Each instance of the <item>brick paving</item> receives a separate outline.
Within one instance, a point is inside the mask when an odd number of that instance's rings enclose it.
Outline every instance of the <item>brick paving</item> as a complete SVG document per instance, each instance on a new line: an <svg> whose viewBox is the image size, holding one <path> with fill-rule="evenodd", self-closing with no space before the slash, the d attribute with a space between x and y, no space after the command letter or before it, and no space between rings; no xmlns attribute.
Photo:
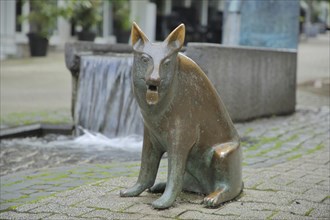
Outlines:
<svg viewBox="0 0 330 220"><path fill-rule="evenodd" d="M137 180L140 162L120 162L96 164L85 164L25 171L1 176L1 208L0 219L138 219L274 219L328 219L330 215L330 178L329 167L330 163L329 148L329 106L316 108L308 107L299 108L294 115L260 119L249 122L236 124L243 141L244 156L243 177L245 188L239 198L216 209L208 209L199 204L204 197L195 194L181 193L173 208L162 211L152 209L150 203L161 195L144 192L141 196L133 198L122 198L118 196L120 190L133 184ZM167 162L163 158L157 180L166 180Z"/></svg>

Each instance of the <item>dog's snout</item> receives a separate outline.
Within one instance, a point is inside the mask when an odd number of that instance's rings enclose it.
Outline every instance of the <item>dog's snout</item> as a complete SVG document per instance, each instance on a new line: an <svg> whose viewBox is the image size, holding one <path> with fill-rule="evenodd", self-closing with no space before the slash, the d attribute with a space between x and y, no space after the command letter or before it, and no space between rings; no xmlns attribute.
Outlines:
<svg viewBox="0 0 330 220"><path fill-rule="evenodd" d="M149 85L152 86L159 86L160 82L160 79L158 78L156 79L152 78L148 78L146 82L149 87Z"/></svg>
<svg viewBox="0 0 330 220"><path fill-rule="evenodd" d="M160 78L158 74L153 74L155 73L151 74L148 78L147 76L146 83L149 87L150 86L159 86L160 84Z"/></svg>

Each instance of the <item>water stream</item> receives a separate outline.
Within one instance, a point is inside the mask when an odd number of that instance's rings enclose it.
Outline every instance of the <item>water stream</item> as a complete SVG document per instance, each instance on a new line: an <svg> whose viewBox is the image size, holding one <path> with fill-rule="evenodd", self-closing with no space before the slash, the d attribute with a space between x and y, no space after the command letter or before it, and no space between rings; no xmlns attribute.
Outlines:
<svg viewBox="0 0 330 220"><path fill-rule="evenodd" d="M75 109L75 116L74 120L77 129L76 132L78 135L82 134L80 127L91 132L97 132L102 134L109 138L127 137L133 135L143 135L143 127L142 118L139 111L138 106L133 96L131 84L131 69L133 60L131 55L128 54L124 55L100 56L95 55L91 56L81 56L80 71L78 84L77 99Z"/></svg>

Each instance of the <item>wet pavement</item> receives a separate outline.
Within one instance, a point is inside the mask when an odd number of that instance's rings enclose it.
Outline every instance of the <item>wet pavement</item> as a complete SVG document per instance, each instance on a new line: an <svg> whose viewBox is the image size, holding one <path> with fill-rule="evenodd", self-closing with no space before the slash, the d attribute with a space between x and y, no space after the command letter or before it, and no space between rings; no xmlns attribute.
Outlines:
<svg viewBox="0 0 330 220"><path fill-rule="evenodd" d="M85 144L77 145L74 141L72 136L66 136L50 135L41 138L33 137L14 139L2 140L0 144L1 149L0 156L0 163L1 167L0 172L0 176L1 176L20 171L41 168L47 168L71 165L96 164L130 161L136 161L140 160L141 151L127 151L107 146L108 147L103 147Z"/></svg>

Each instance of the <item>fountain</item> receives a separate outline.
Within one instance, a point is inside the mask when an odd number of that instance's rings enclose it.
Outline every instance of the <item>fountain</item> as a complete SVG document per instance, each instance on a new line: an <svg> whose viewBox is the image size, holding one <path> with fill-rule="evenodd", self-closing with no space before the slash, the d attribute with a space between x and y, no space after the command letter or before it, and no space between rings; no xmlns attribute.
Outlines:
<svg viewBox="0 0 330 220"><path fill-rule="evenodd" d="M78 84L77 99L75 108L74 119L75 124L88 130L102 133L111 138L137 134L142 136L143 127L139 111L136 102L133 98L131 84L131 73L132 59L131 55L123 55L99 56L81 56L81 71L78 80ZM82 130L77 130L78 134Z"/></svg>
<svg viewBox="0 0 330 220"><path fill-rule="evenodd" d="M233 121L237 122L249 120L260 117L266 117L274 115L285 115L295 112L297 51L293 49L279 49L238 46L225 46L217 44L201 43L189 43L184 50L187 56L195 60L208 76L222 98ZM66 64L72 75L72 113L75 125L76 135L82 134L80 126L90 131L102 133L110 138L121 136L136 135L142 135L143 126L141 116L132 95L130 71L132 63L132 47L125 44L104 45L87 42L66 43Z"/></svg>
<svg viewBox="0 0 330 220"><path fill-rule="evenodd" d="M136 135L141 136L143 132L143 125L141 116L136 103L133 97L131 85L131 73L132 59L131 48L127 45L123 44L109 45L99 45L86 42L67 44L66 49L66 63L72 74L73 78L72 109L76 135L81 135L84 129L89 131L101 133L110 138L132 136Z"/></svg>

